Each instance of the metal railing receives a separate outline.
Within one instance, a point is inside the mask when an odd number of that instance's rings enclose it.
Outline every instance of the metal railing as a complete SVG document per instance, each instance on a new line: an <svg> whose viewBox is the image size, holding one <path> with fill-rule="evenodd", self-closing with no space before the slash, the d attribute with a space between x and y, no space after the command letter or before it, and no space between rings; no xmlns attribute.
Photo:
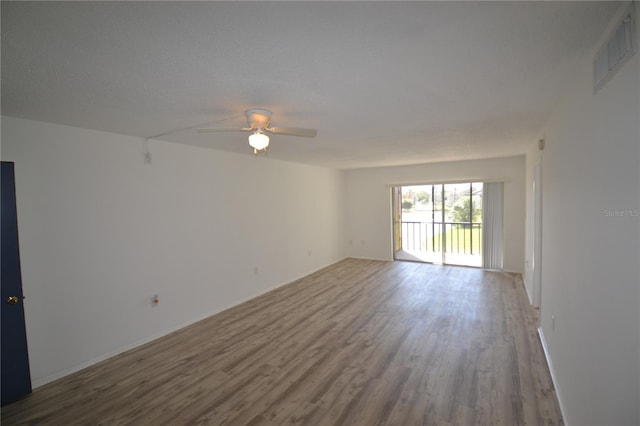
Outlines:
<svg viewBox="0 0 640 426"><path fill-rule="evenodd" d="M456 254L467 254L474 255L481 254L481 240L482 228L481 223L477 222L470 223L466 222L409 222L401 221L402 248L406 250L428 252L442 252Z"/></svg>

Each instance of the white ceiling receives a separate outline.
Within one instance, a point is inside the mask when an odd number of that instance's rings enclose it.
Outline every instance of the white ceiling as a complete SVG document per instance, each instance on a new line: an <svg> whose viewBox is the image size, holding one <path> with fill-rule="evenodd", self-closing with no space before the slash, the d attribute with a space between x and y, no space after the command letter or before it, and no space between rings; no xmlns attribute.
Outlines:
<svg viewBox="0 0 640 426"><path fill-rule="evenodd" d="M317 127L319 137L312 139L273 135L268 157L335 168L353 168L515 155L541 136L542 126L574 75L578 58L588 53L620 4L612 2L102 2L2 2L2 113L6 115L144 137L174 132L157 138L253 155L244 133L197 133L191 130L175 131L204 124L223 127L245 126L243 111L254 106L273 110L272 126Z"/></svg>

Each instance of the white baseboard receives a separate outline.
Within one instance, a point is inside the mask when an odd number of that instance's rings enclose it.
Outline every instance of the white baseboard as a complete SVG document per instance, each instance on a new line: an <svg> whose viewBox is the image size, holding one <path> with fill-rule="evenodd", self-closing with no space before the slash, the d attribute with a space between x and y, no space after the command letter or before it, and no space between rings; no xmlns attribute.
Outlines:
<svg viewBox="0 0 640 426"><path fill-rule="evenodd" d="M60 371L46 377L37 379L32 382L32 388L35 389L49 383L82 370L103 361L163 337L169 334L184 328L226 310L267 293L285 285L292 283L306 276L346 259L346 258L341 259L324 266L285 283L272 286L214 311L207 312L178 325L165 330L100 356L96 357L66 370Z"/></svg>
<svg viewBox="0 0 640 426"><path fill-rule="evenodd" d="M567 426L571 425L566 414L567 412L564 405L562 396L561 391L558 385L555 374L552 361L550 356L542 328L540 326L538 329L538 333L541 343L547 364L550 372L551 377L555 390L564 424Z"/></svg>
<svg viewBox="0 0 640 426"><path fill-rule="evenodd" d="M351 256L347 256L346 258L356 259L361 260L369 260L380 261L391 262L395 260L392 258L381 258L371 257Z"/></svg>
<svg viewBox="0 0 640 426"><path fill-rule="evenodd" d="M221 311L210 312L191 320L186 323L170 328L146 338L120 348L116 350L94 358L73 367L33 381L32 386L35 389L49 383L79 371L105 360L113 357L125 352L153 341L180 329L195 323Z"/></svg>

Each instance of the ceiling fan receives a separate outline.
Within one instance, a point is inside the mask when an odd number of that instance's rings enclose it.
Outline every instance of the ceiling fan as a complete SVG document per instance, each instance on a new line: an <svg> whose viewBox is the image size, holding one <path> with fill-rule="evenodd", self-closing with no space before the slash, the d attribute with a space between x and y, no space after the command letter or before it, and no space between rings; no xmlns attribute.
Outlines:
<svg viewBox="0 0 640 426"><path fill-rule="evenodd" d="M248 127L242 128L205 128L197 129L197 131L202 133L211 132L221 132L244 131L250 132L249 139L249 144L254 150L254 155L261 151L265 151L269 145L269 136L265 133L287 135L305 137L315 137L318 131L314 129L287 127L270 127L271 115L271 110L253 108L245 111Z"/></svg>

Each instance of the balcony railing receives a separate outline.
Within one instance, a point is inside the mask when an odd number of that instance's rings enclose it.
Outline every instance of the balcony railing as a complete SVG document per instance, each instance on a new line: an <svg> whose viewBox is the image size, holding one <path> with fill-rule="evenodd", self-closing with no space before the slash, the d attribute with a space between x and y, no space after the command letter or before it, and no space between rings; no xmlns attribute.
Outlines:
<svg viewBox="0 0 640 426"><path fill-rule="evenodd" d="M472 223L466 222L406 222L401 222L402 240L402 247L404 250L428 252L443 252L453 254L462 254L477 255L481 254L481 240L482 228L481 223L477 222Z"/></svg>

